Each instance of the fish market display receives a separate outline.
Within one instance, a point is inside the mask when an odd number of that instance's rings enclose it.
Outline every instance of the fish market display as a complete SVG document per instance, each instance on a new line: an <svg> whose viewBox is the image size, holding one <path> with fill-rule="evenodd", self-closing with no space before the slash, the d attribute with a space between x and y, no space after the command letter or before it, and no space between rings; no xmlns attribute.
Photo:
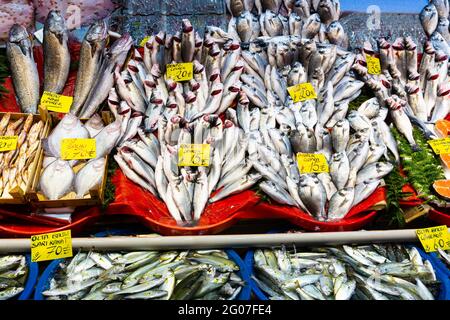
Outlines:
<svg viewBox="0 0 450 320"><path fill-rule="evenodd" d="M100 253L92 251L88 253L80 252L71 259L64 260L53 277L49 282L49 287L42 293L47 300L115 300L130 299L163 300L231 300L236 299L245 283L237 274L239 267L228 256L224 251L216 250L203 251L171 251L165 252L147 251L120 253Z"/></svg>
<svg viewBox="0 0 450 320"><path fill-rule="evenodd" d="M255 40L260 36L266 38L280 36L296 35L306 39L314 39L321 42L326 42L334 44L344 48L348 48L348 37L339 21L340 11L340 4L339 0L331 0L309 1L310 0L284 1L279 0L271 1L259 0L255 1L251 0L246 1L242 0L227 0L227 7L232 16L229 22L228 29L228 35L237 41L247 42Z"/></svg>
<svg viewBox="0 0 450 320"><path fill-rule="evenodd" d="M380 184L382 178L394 168L392 164L381 160L382 156L388 160L392 158L387 147L397 157L396 143L386 138L379 127L383 124L386 113L374 98L365 102L358 109L348 113L349 103L359 96L364 83L356 79L349 73L355 58L355 54L341 50L331 44L322 44L309 40L298 39L295 43L295 37L280 37L269 40L266 52L256 45L251 52L243 52L245 70L241 77L242 89L251 104L238 103L237 112L245 122L240 125L250 131L252 139L256 140L257 152L249 155L254 168L266 179L258 185L266 194L279 203L298 207L321 221L335 221L343 219L350 209L371 195ZM329 173L311 174L300 173L296 161L296 153L318 153L324 155L329 165ZM287 87L310 81L319 98L294 103L287 91ZM295 49L287 54L280 53L271 49L272 43L278 43L277 48L294 44Z"/></svg>
<svg viewBox="0 0 450 320"><path fill-rule="evenodd" d="M105 126L104 122L100 116L96 114L84 124L75 116L69 113L64 116L64 117L52 131L46 139L43 139L44 156L39 184L40 191L49 200L57 200L63 198L83 198L91 190L99 187L103 179L106 157L115 146L121 132L121 121L115 121ZM87 161L67 160L61 159L61 148L62 140L70 138L91 138L95 139L96 145L96 157Z"/></svg>
<svg viewBox="0 0 450 320"><path fill-rule="evenodd" d="M438 257L448 266L446 267L450 268L450 250L447 250L445 251L439 248L437 249Z"/></svg>
<svg viewBox="0 0 450 320"><path fill-rule="evenodd" d="M36 113L40 98L39 89L39 78L36 64L34 60L33 51L33 44L27 31L23 26L16 24L11 27L9 34L9 39L7 43L7 55L10 65L14 87L18 103L23 113Z"/></svg>
<svg viewBox="0 0 450 320"><path fill-rule="evenodd" d="M257 249L254 253L254 261L255 273L253 278L259 287L271 300L422 300L433 300L438 296L440 289L440 283L436 278L434 268L428 260L423 260L416 248L409 248L395 244L374 244L370 245L314 248L307 251L287 250L284 246L280 249Z"/></svg>
<svg viewBox="0 0 450 320"><path fill-rule="evenodd" d="M6 300L14 297L21 293L24 289L25 284L28 274L28 270L25 256L21 255L2 255L0 258L0 300Z"/></svg>
<svg viewBox="0 0 450 320"><path fill-rule="evenodd" d="M435 50L440 51L449 56L450 56L450 41L449 16L450 8L448 0L430 0L428 4L421 11L419 16L421 24L426 35L431 41Z"/></svg>
<svg viewBox="0 0 450 320"><path fill-rule="evenodd" d="M26 117L15 118L9 113L4 113L0 119L0 136L18 136L17 148L15 150L0 152L0 170L1 174L0 181L0 192L1 198L12 198L9 191L19 188L25 192L33 177L31 165L33 163L35 156L39 149L41 140L44 136L44 128L45 126L43 121L35 121L31 114Z"/></svg>

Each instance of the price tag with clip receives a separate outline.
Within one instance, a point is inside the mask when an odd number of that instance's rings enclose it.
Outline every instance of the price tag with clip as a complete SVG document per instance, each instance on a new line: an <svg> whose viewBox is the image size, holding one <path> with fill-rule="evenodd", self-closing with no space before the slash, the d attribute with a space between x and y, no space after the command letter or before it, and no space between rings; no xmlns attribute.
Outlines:
<svg viewBox="0 0 450 320"><path fill-rule="evenodd" d="M447 250L450 249L450 238L448 230L446 225L438 226L429 228L419 229L416 230L416 233L422 245L426 252L432 252L437 251L438 247L443 250Z"/></svg>
<svg viewBox="0 0 450 320"><path fill-rule="evenodd" d="M35 235L31 237L31 254L32 262L36 262L43 261L65 258L73 256L72 250L72 246L71 231L69 230L57 232Z"/></svg>
<svg viewBox="0 0 450 320"><path fill-rule="evenodd" d="M329 167L326 159L323 154L315 154L301 153L297 153L297 161L299 170L301 174L308 173L316 173L329 172Z"/></svg>
<svg viewBox="0 0 450 320"><path fill-rule="evenodd" d="M185 63L169 64L166 65L166 77L171 79L177 82L186 81L193 79L193 64L194 63L190 62L189 63Z"/></svg>
<svg viewBox="0 0 450 320"><path fill-rule="evenodd" d="M441 139L437 139L429 140L428 142L432 148L436 155L437 154L446 154L450 153L450 138L445 138Z"/></svg>
<svg viewBox="0 0 450 320"><path fill-rule="evenodd" d="M0 152L10 151L15 150L17 149L18 137L19 136L0 136Z"/></svg>
<svg viewBox="0 0 450 320"><path fill-rule="evenodd" d="M92 159L96 157L96 141L97 140L93 139L68 138L70 139L62 139L61 146L61 158L64 160L75 160Z"/></svg>
<svg viewBox="0 0 450 320"><path fill-rule="evenodd" d="M317 95L314 88L311 83L302 83L287 88L289 94L295 103L297 102L304 101L317 98Z"/></svg>
<svg viewBox="0 0 450 320"><path fill-rule="evenodd" d="M381 68L380 59L370 55L367 54L365 55L366 59L368 73L373 75L377 75L381 74Z"/></svg>
<svg viewBox="0 0 450 320"><path fill-rule="evenodd" d="M182 144L179 149L178 160L178 166L209 166L210 158L210 144Z"/></svg>
<svg viewBox="0 0 450 320"><path fill-rule="evenodd" d="M61 95L55 93L44 91L44 92L41 98L40 104L43 108L48 110L51 111L62 113L68 113L72 104L73 100L73 97Z"/></svg>

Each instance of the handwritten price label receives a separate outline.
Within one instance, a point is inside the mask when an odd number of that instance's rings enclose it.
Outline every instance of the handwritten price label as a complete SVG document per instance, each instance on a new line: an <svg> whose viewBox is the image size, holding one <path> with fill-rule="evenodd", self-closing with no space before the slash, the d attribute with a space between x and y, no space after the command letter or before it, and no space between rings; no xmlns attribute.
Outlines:
<svg viewBox="0 0 450 320"><path fill-rule="evenodd" d="M45 108L50 111L52 111L62 113L68 113L72 104L73 100L73 97L60 95L55 93L44 91L44 92L41 98L40 104Z"/></svg>
<svg viewBox="0 0 450 320"><path fill-rule="evenodd" d="M179 149L178 160L178 166L209 166L210 158L210 144L182 144Z"/></svg>
<svg viewBox="0 0 450 320"><path fill-rule="evenodd" d="M297 162L300 173L304 174L305 173L316 173L329 172L329 167L326 159L323 154L317 154L297 153Z"/></svg>
<svg viewBox="0 0 450 320"><path fill-rule="evenodd" d="M73 257L72 248L71 230L64 231L31 236L31 254L32 262L37 262L42 261L53 260L62 258Z"/></svg>
<svg viewBox="0 0 450 320"><path fill-rule="evenodd" d="M96 157L96 139L84 139L72 138L70 139L63 139L61 145L61 158L64 160L73 160L92 159Z"/></svg>
<svg viewBox="0 0 450 320"><path fill-rule="evenodd" d="M189 63L167 64L166 67L166 77L171 79L177 82L186 81L193 79L193 63L189 62Z"/></svg>
<svg viewBox="0 0 450 320"><path fill-rule="evenodd" d="M437 251L438 248L441 248L442 250L446 250L450 249L450 238L446 224L442 226L438 226L429 228L419 229L416 230L416 233L422 245L426 252L432 252Z"/></svg>
<svg viewBox="0 0 450 320"><path fill-rule="evenodd" d="M380 59L367 54L365 55L366 59L368 73L373 75L377 75L381 74L381 68Z"/></svg>
<svg viewBox="0 0 450 320"><path fill-rule="evenodd" d="M19 136L0 136L0 152L15 150L17 149L18 137Z"/></svg>
<svg viewBox="0 0 450 320"><path fill-rule="evenodd" d="M293 86L287 88L289 94L295 103L296 102L304 101L317 98L317 95L314 88L311 83L302 83L297 85Z"/></svg>
<svg viewBox="0 0 450 320"><path fill-rule="evenodd" d="M429 140L428 142L432 148L436 155L437 154L446 154L450 153L450 138L442 138L444 139L439 139Z"/></svg>
<svg viewBox="0 0 450 320"><path fill-rule="evenodd" d="M140 43L140 45L139 43L140 47L144 47L145 45L151 37L150 36L146 36Z"/></svg>

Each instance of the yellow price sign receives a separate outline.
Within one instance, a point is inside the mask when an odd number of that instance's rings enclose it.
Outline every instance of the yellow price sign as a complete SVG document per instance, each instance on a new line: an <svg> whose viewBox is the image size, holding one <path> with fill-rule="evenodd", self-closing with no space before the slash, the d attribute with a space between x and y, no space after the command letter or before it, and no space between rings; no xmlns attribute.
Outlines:
<svg viewBox="0 0 450 320"><path fill-rule="evenodd" d="M19 136L0 136L0 152L10 151L15 150L17 149L18 137Z"/></svg>
<svg viewBox="0 0 450 320"><path fill-rule="evenodd" d="M45 109L56 112L63 113L68 113L72 104L73 100L73 97L61 95L55 93L44 91L40 101L40 105Z"/></svg>
<svg viewBox="0 0 450 320"><path fill-rule="evenodd" d="M289 94L295 103L297 102L304 101L317 98L317 95L314 88L311 83L302 83L287 88Z"/></svg>
<svg viewBox="0 0 450 320"><path fill-rule="evenodd" d="M189 63L185 63L169 64L166 65L166 77L171 79L177 82L186 81L193 79L193 64L194 63L190 62Z"/></svg>
<svg viewBox="0 0 450 320"><path fill-rule="evenodd" d="M442 250L446 250L450 249L450 238L446 224L441 226L439 226L421 229L416 229L416 233L422 245L426 252L432 252L437 251L438 248L441 248Z"/></svg>
<svg viewBox="0 0 450 320"><path fill-rule="evenodd" d="M373 75L377 75L381 74L381 68L380 59L370 55L367 54L365 55L366 59L368 73Z"/></svg>
<svg viewBox="0 0 450 320"><path fill-rule="evenodd" d="M329 172L329 167L326 159L323 154L315 154L301 153L297 153L297 162L300 173L304 174L305 173L316 173Z"/></svg>
<svg viewBox="0 0 450 320"><path fill-rule="evenodd" d="M37 262L42 261L53 260L62 258L73 257L72 248L71 230L64 231L35 235L31 237L31 254L32 262Z"/></svg>
<svg viewBox="0 0 450 320"><path fill-rule="evenodd" d="M209 166L210 158L210 144L182 144L179 149L178 158L178 166Z"/></svg>
<svg viewBox="0 0 450 320"><path fill-rule="evenodd" d="M429 140L428 142L432 148L436 155L437 154L446 154L450 153L450 138L442 138L444 139L439 139Z"/></svg>
<svg viewBox="0 0 450 320"><path fill-rule="evenodd" d="M151 37L150 36L146 36L140 43L140 45L139 43L140 47L144 47L145 45Z"/></svg>
<svg viewBox="0 0 450 320"><path fill-rule="evenodd" d="M61 146L61 158L64 160L73 160L92 159L96 157L96 141L97 140L93 139L68 138L70 139L62 139Z"/></svg>

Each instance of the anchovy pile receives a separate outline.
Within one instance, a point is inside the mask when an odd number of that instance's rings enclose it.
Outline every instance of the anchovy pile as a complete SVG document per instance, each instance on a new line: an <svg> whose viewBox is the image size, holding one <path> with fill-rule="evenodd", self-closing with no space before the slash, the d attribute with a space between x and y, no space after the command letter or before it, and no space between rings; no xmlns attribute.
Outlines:
<svg viewBox="0 0 450 320"><path fill-rule="evenodd" d="M316 248L303 252L298 252L294 250L287 251L284 247L280 249L259 249L255 251L254 258L255 274L252 278L265 293L273 300L422 300L434 300L438 295L440 282L436 280L435 271L428 260L423 261L418 251L414 248L408 249L400 245L369 245L353 246L345 245L341 247Z"/></svg>
<svg viewBox="0 0 450 320"><path fill-rule="evenodd" d="M228 31L228 36L236 40L244 42L249 42L261 37L270 37L294 35L299 36L304 39L314 39L321 42L328 42L344 48L348 48L348 37L339 21L340 11L340 4L339 0L322 0L318 1L300 0L289 0L285 1L277 0L227 0L227 5L228 11L234 16L229 20Z"/></svg>
<svg viewBox="0 0 450 320"><path fill-rule="evenodd" d="M417 46L410 37L396 39L392 45L383 38L379 40L379 51L381 66L381 75L369 75L364 65L365 58L362 54L358 56L354 69L373 91L380 105L388 107L390 116L394 125L396 126L400 133L404 135L413 149L417 151L418 147L413 135L412 124L417 125L429 139L437 136L432 127L426 124L445 118L450 110L450 96L448 55L434 49L432 43L427 41L425 45L422 59L418 67L418 57ZM370 55L375 52L370 43L365 43L364 52Z"/></svg>
<svg viewBox="0 0 450 320"><path fill-rule="evenodd" d="M438 249L438 255L441 260L449 267L450 267L450 250L445 251L439 248Z"/></svg>
<svg viewBox="0 0 450 320"><path fill-rule="evenodd" d="M6 300L14 297L21 293L24 289L24 287L28 274L28 269L25 256L21 255L5 255L0 257L0 300Z"/></svg>
<svg viewBox="0 0 450 320"><path fill-rule="evenodd" d="M356 111L347 114L349 103L359 96L364 83L356 79L349 73L355 58L354 54L344 51L331 44L317 44L313 41L309 40L305 42L299 42L297 49L288 60L277 61L278 56L270 52L270 43L266 51L243 52L245 71L241 76L242 90L252 105L238 102L237 113L241 119L250 119L249 124L241 123L242 129L251 131L251 136L257 143L257 153L248 155L254 167L266 180L259 184L260 188L274 200L283 204L297 206L317 219L323 221L341 220L351 208L371 195L381 182L381 179L393 169L392 164L379 161L384 154L388 160L387 144L398 158L395 140L385 141L383 132L385 124L386 110L382 110L375 99L367 101ZM312 174L300 174L296 161L296 153L323 153L330 167L330 173ZM318 98L294 103L288 94L287 87L301 83L309 81L318 93ZM283 37L271 40L281 43L288 40Z"/></svg>
<svg viewBox="0 0 450 320"><path fill-rule="evenodd" d="M0 136L18 136L17 148L15 150L0 152L0 170L1 174L0 181L0 198L11 198L9 192L17 187L25 191L27 186L33 177L33 173L31 170L31 165L40 146L40 141L44 134L44 122L40 121L34 122L32 114L13 121L10 113L5 113L0 121Z"/></svg>
<svg viewBox="0 0 450 320"><path fill-rule="evenodd" d="M430 0L428 4L421 10L419 17L424 31L426 35L431 41L436 51L441 51L448 56L450 56L450 35L449 20L450 6L448 0Z"/></svg>
<svg viewBox="0 0 450 320"><path fill-rule="evenodd" d="M64 117L52 131L47 138L42 140L45 155L43 161L41 174L39 184L40 189L48 200L57 200L65 196L70 192L75 191L75 198L82 198L91 190L101 185L107 156L115 146L121 134L121 128L122 122L117 120L106 126L105 126L101 117L97 113L93 116L84 124L74 115L68 113ZM62 140L72 138L93 138L96 142L96 154L95 158L83 163L76 160L69 161L61 159L61 148ZM73 171L77 165L80 170ZM79 168L80 163L83 167Z"/></svg>
<svg viewBox="0 0 450 320"><path fill-rule="evenodd" d="M244 282L236 273L240 268L228 256L224 251L216 250L206 251L172 251L168 252L146 251L122 253L100 253L92 251L88 253L80 252L71 259L63 260L53 278L49 280L49 288L42 293L48 300L112 300L131 299L162 300L232 300L236 298L244 286Z"/></svg>

